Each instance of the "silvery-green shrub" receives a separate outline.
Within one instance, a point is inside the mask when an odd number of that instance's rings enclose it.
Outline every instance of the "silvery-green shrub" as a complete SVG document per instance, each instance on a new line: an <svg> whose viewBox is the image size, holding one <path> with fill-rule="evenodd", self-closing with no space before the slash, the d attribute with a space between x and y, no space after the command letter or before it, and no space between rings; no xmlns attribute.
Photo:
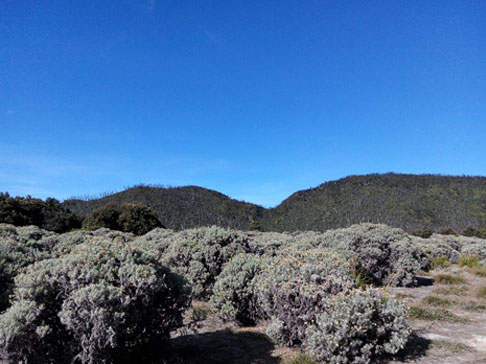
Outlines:
<svg viewBox="0 0 486 364"><path fill-rule="evenodd" d="M316 360L333 364L368 364L373 360L387 354L394 354L405 346L411 331L406 322L407 313L405 307L395 299L384 297L381 291L371 289L367 291L355 290L346 293L342 293L333 298L332 303L328 309L316 316L315 320L306 330L306 335L304 346L306 353Z"/></svg>
<svg viewBox="0 0 486 364"><path fill-rule="evenodd" d="M14 303L0 318L0 354L13 362L32 363L80 363L84 364L130 362L134 355L141 360L150 353L149 346L168 339L170 331L182 325L182 314L189 304L190 292L183 278L163 266L152 254L125 244L100 237L94 237L89 241L75 246L68 254L34 263L15 278Z"/></svg>
<svg viewBox="0 0 486 364"><path fill-rule="evenodd" d="M357 269L365 274L374 284L379 285L410 286L416 283L415 275L422 268L428 265L429 260L425 253L421 250L411 237L402 230L384 225L367 223L352 226L348 228L328 231L321 237L322 241L319 247L336 250L346 257L356 256L358 265Z"/></svg>
<svg viewBox="0 0 486 364"><path fill-rule="evenodd" d="M7 308L9 304L9 296L12 292L13 282L15 276L23 269L27 266L33 263L50 257L50 247L42 241L59 235L55 233L49 232L34 226L18 227L6 224L0 224L0 312Z"/></svg>
<svg viewBox="0 0 486 364"><path fill-rule="evenodd" d="M305 331L316 315L325 310L331 297L341 292L347 292L353 288L355 283L351 276L348 262L334 252L322 249L316 249L300 250L294 246L285 250L264 269L259 276L257 283L258 301L265 314L269 317L271 321L267 328L267 334L274 340L280 344L290 346L302 343L305 337Z"/></svg>
<svg viewBox="0 0 486 364"><path fill-rule="evenodd" d="M225 229L213 226L209 228L201 228L185 230L171 236L167 246L164 252L161 256L161 261L181 274L188 280L193 290L194 297L203 300L208 300L212 294L214 282L216 278L221 272L223 265L238 253L242 253L247 251L245 234L234 230Z"/></svg>
<svg viewBox="0 0 486 364"><path fill-rule="evenodd" d="M253 325L262 314L257 301L256 283L258 275L265 266L269 263L269 259L252 254L241 253L237 255L225 264L221 274L217 277L212 296L210 301L218 316L227 321L234 321L242 325Z"/></svg>

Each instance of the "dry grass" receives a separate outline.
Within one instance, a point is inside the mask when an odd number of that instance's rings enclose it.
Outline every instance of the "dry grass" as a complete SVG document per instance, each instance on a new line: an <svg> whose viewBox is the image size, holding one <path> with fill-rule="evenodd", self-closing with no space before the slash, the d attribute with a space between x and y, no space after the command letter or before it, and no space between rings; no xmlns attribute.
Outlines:
<svg viewBox="0 0 486 364"><path fill-rule="evenodd" d="M457 263L459 266L464 267L469 267L473 268L482 266L480 264L479 257L475 255L464 255L460 257Z"/></svg>
<svg viewBox="0 0 486 364"><path fill-rule="evenodd" d="M443 309L436 309L426 308L415 306L409 307L409 318L418 320L431 321L438 321L461 322L465 322L468 321L454 314L447 310Z"/></svg>
<svg viewBox="0 0 486 364"><path fill-rule="evenodd" d="M455 302L448 299L436 296L427 296L429 297L425 297L422 301L424 304L434 306L446 307L450 306Z"/></svg>
<svg viewBox="0 0 486 364"><path fill-rule="evenodd" d="M285 364L318 364L308 356L306 354L300 353L286 361Z"/></svg>
<svg viewBox="0 0 486 364"><path fill-rule="evenodd" d="M437 341L433 341L431 345L430 346L431 349L435 349L441 351L447 351L453 353L459 353L464 352L470 350L470 348L466 345L462 343L438 340Z"/></svg>
<svg viewBox="0 0 486 364"><path fill-rule="evenodd" d="M430 269L435 270L433 269L442 268L446 268L450 266L451 264L446 256L439 256L441 257L436 257L432 258L430 265Z"/></svg>
<svg viewBox="0 0 486 364"><path fill-rule="evenodd" d="M480 299L486 299L486 286L481 286L483 287L480 287L477 293L476 297Z"/></svg>
<svg viewBox="0 0 486 364"><path fill-rule="evenodd" d="M454 286L450 287L439 287L435 289L432 293L440 295L446 295L463 296L467 293L469 289L465 286L455 287L457 286Z"/></svg>
<svg viewBox="0 0 486 364"><path fill-rule="evenodd" d="M434 277L435 283L441 284L452 285L459 284L463 284L467 283L466 279L464 277L448 274L439 274Z"/></svg>
<svg viewBox="0 0 486 364"><path fill-rule="evenodd" d="M468 271L476 275L477 276L482 277L486 277L486 267L482 266L476 266L478 267L469 268Z"/></svg>

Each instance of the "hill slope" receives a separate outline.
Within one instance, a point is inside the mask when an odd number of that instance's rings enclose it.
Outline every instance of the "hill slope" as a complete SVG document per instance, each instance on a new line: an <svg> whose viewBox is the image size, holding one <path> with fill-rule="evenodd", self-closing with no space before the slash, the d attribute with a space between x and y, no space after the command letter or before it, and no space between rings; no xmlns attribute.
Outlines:
<svg viewBox="0 0 486 364"><path fill-rule="evenodd" d="M244 230L248 229L251 221L260 219L265 208L256 205L234 200L218 192L200 187L192 186L169 188L138 186L102 198L88 201L73 199L64 201L62 205L78 215L84 216L105 205L111 203L120 204L130 202L139 202L151 207L156 211L163 225L169 228L178 230L200 226L216 225Z"/></svg>
<svg viewBox="0 0 486 364"><path fill-rule="evenodd" d="M171 229L181 229L199 226L216 225L238 229L247 229L252 221L260 221L266 231L282 231L309 230L322 231L333 228L344 227L363 222L382 223L411 231L426 227L436 230L449 225L458 231L469 225L478 227L486 225L486 177L458 177L434 175L413 175L389 173L347 177L336 181L325 183L315 188L296 192L275 208L267 209L257 205L234 200L216 191L194 186L166 188L139 186L95 200L86 201L73 199L64 202L63 206L80 215L84 216L109 203L141 202L155 209L162 223Z"/></svg>
<svg viewBox="0 0 486 364"><path fill-rule="evenodd" d="M286 231L301 230L314 230L321 231L332 228L343 227L362 222L383 223L410 231L425 227L429 227L435 230L445 226L450 226L459 231L468 225L479 226L486 225L486 177L458 177L434 175L412 175L388 173L359 176L352 176L335 181L325 183L315 188L296 192L275 208L266 211L262 223L266 230Z"/></svg>

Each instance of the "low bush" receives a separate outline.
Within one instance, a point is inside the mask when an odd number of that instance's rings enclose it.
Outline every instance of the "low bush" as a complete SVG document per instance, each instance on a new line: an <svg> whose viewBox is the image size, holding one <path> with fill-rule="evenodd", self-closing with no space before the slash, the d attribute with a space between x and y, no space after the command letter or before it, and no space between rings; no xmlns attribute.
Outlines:
<svg viewBox="0 0 486 364"><path fill-rule="evenodd" d="M240 232L213 226L209 228L201 228L185 230L171 236L168 241L163 253L160 258L163 263L174 269L179 273L186 277L193 289L194 297L201 300L209 300L213 292L213 287L217 277L221 272L224 264L228 262L232 257L239 253L244 253L247 251L246 242L246 235Z"/></svg>
<svg viewBox="0 0 486 364"><path fill-rule="evenodd" d="M21 197L10 197L8 193L0 193L0 223L5 223L17 226L25 226L34 225L46 230L54 231L60 233L66 232L80 227L81 223L80 219L68 210L62 207L59 201L52 198L48 198L44 201L40 199L36 199L29 196L25 198Z"/></svg>
<svg viewBox="0 0 486 364"><path fill-rule="evenodd" d="M462 246L458 239L455 236L434 234L427 240L415 237L414 239L416 243L425 254L431 258L446 257L450 263L455 264L460 256L460 251Z"/></svg>
<svg viewBox="0 0 486 364"><path fill-rule="evenodd" d="M416 230L411 233L411 235L417 236L422 238L426 239L431 237L433 233L431 229L427 228L423 228L425 229Z"/></svg>
<svg viewBox="0 0 486 364"><path fill-rule="evenodd" d="M89 230L95 230L101 228L107 228L112 230L116 230L133 233L137 235L143 235L156 228L163 227L155 211L151 208L139 203L126 203L121 205L113 204L109 204L95 211L84 219L83 224L83 228Z"/></svg>
<svg viewBox="0 0 486 364"><path fill-rule="evenodd" d="M239 254L226 263L221 273L217 278L213 291L213 295L210 301L218 316L227 321L234 321L241 325L253 325L262 314L257 301L256 287L257 275L267 264L269 260L250 254Z"/></svg>
<svg viewBox="0 0 486 364"><path fill-rule="evenodd" d="M51 255L51 247L43 241L46 239L55 238L57 234L41 229L35 226L21 227L17 227L7 224L0 224L0 312L6 309L9 305L9 297L12 293L14 277L22 271L27 266L37 261L49 258Z"/></svg>
<svg viewBox="0 0 486 364"><path fill-rule="evenodd" d="M345 294L339 294L334 298L330 309L316 316L315 321L307 328L304 346L307 353L317 361L323 361L335 364L366 364L386 354L394 354L404 347L410 334L410 330L406 322L407 312L403 305L396 300L384 297L382 292L371 289L367 291L354 290Z"/></svg>
<svg viewBox="0 0 486 364"><path fill-rule="evenodd" d="M460 249L462 255L473 255L477 256L482 263L485 264L486 256L486 239L479 238L473 237L461 237L460 242L461 240L461 251Z"/></svg>
<svg viewBox="0 0 486 364"><path fill-rule="evenodd" d="M481 238L482 236L482 234L480 230L474 227L470 226L464 228L461 234L464 236L471 237L477 237Z"/></svg>
<svg viewBox="0 0 486 364"><path fill-rule="evenodd" d="M376 285L410 286L416 284L416 273L429 265L429 259L419 247L403 230L382 225L372 224L360 224L344 229L333 230L323 234L322 241L319 247L336 250L345 257L357 256L358 270L362 272Z"/></svg>
<svg viewBox="0 0 486 364"><path fill-rule="evenodd" d="M162 265L150 254L101 237L94 237L91 241L75 246L68 254L34 263L15 278L14 303L0 318L0 354L13 362L62 364L76 362L83 364L108 363L127 363L146 359L153 353L156 346L168 339L170 331L182 325L182 313L188 307L190 294L183 279Z"/></svg>
<svg viewBox="0 0 486 364"><path fill-rule="evenodd" d="M438 234L445 235L452 235L456 236L458 235L452 227L443 227L445 228L441 228L438 232Z"/></svg>
<svg viewBox="0 0 486 364"><path fill-rule="evenodd" d="M296 246L282 251L280 256L276 258L261 272L257 283L258 301L266 315L270 317L271 321L267 328L267 334L274 340L280 344L290 346L302 343L305 337L305 331L308 324L314 320L316 315L324 311L329 304L331 297L340 292L349 292L354 286L354 281L351 276L349 266L346 261L334 252L322 249L306 250L299 250Z"/></svg>

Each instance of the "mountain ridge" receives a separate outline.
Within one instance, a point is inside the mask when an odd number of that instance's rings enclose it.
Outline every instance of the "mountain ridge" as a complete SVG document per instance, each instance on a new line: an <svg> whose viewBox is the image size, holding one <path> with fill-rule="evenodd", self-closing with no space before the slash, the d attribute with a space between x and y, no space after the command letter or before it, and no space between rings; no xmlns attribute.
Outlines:
<svg viewBox="0 0 486 364"><path fill-rule="evenodd" d="M141 202L155 209L164 226L175 229L181 229L207 225L216 225L246 230L252 222L257 221L268 231L281 231L310 230L323 231L333 228L344 227L363 222L383 223L410 231L427 227L435 230L448 225L459 231L467 226L486 226L486 177L478 176L457 176L430 174L401 174L392 172L383 174L352 175L337 180L325 182L313 188L297 191L273 208L265 208L256 204L233 199L217 191L197 186L167 187L136 186L117 193L88 201L73 199L63 201L63 206L80 215L85 215L109 203Z"/></svg>

